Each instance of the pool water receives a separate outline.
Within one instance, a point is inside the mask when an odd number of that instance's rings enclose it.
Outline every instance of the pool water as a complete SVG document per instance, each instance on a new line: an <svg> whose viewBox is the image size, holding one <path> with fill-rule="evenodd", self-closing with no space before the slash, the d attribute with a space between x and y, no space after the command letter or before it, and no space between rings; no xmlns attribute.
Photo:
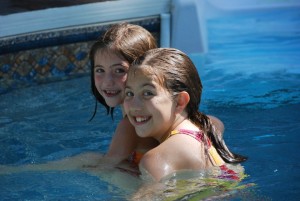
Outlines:
<svg viewBox="0 0 300 201"><path fill-rule="evenodd" d="M221 18L212 19L208 20L208 32L210 52L206 55L204 69L200 70L204 86L204 91L202 105L202 110L215 115L222 119L226 128L224 137L229 146L235 151L248 156L248 161L244 163L246 173L250 175L247 180L256 183L259 194L263 195L273 200L296 200L300 198L299 161L300 157L297 151L300 141L298 134L300 133L300 59L300 15L299 8L291 9L271 10L267 11L230 14Z"/></svg>
<svg viewBox="0 0 300 201"><path fill-rule="evenodd" d="M218 198L212 197L213 200L223 199L238 200L298 200L300 196L300 182L299 165L300 157L297 150L300 142L299 134L300 130L300 62L300 16L299 9L281 9L264 11L236 13L231 13L218 18L212 18L207 21L209 52L204 55L190 55L195 62L200 73L204 88L200 110L208 114L212 114L220 118L224 123L226 128L224 136L226 142L233 152L239 153L250 157L243 165L249 176L242 182L257 184L250 192L237 193L226 198ZM113 132L122 114L117 109L114 122L106 116L103 108L99 109L93 121L87 122L93 113L94 101L90 92L89 76L65 81L51 83L13 91L9 93L1 95L0 102L0 165L21 166L27 164L45 163L76 155L83 152L94 151L101 153L106 153ZM72 171L48 171L26 172L0 175L0 195L2 200L126 200L128 194L132 193L132 189L124 190L94 175L77 170Z"/></svg>

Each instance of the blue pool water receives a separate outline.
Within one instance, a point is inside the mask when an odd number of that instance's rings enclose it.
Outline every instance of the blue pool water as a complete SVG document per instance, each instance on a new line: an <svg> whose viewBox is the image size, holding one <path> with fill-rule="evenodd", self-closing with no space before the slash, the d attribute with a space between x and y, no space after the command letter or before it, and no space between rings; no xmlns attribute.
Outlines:
<svg viewBox="0 0 300 201"><path fill-rule="evenodd" d="M300 157L298 153L300 126L300 14L299 9L282 9L259 12L249 12L228 14L219 18L209 19L207 23L209 51L207 55L191 55L197 66L203 82L204 90L200 110L208 114L212 114L220 118L224 123L226 128L224 137L229 147L235 152L248 156L248 161L243 164L248 175L244 182L257 184L250 192L227 198L234 200L298 200L300 196L300 180L299 165ZM0 96L0 164L19 166L26 164L47 162L61 159L88 151L106 152L113 132L121 114L117 109L114 122L104 115L104 109L99 109L97 115L92 122L87 122L93 113L94 101L90 93L90 87L89 76L71 80L41 85L14 91ZM0 196L2 200L125 200L128 193L107 182L87 173L79 171L53 171L41 172L37 171L0 175Z"/></svg>
<svg viewBox="0 0 300 201"><path fill-rule="evenodd" d="M202 104L204 110L221 118L224 122L226 127L225 138L227 143L239 153L249 156L249 160L244 164L246 171L250 176L249 180L257 184L259 193L273 200L298 200L300 196L300 171L299 155L296 151L300 144L300 90L300 15L299 8L293 9L265 11L253 13L234 14L215 19L211 19L208 23L208 31L210 51L206 58L202 76L204 84L204 100Z"/></svg>

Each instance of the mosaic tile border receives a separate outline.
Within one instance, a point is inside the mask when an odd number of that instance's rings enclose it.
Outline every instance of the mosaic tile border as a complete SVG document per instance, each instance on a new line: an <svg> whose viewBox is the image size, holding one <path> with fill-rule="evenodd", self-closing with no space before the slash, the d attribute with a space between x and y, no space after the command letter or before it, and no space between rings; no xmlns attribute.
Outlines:
<svg viewBox="0 0 300 201"><path fill-rule="evenodd" d="M93 42L114 23L106 24L95 24L88 26L81 26L64 29L54 30L50 30L46 32L34 33L10 38L0 39L0 94L6 93L13 89L30 86L31 85L49 82L59 80L69 79L75 77L86 75L90 73L90 66L88 58L88 52ZM160 31L160 17L154 17L152 18L142 19L134 21L130 21L130 23L137 24L146 28L156 37L159 43Z"/></svg>

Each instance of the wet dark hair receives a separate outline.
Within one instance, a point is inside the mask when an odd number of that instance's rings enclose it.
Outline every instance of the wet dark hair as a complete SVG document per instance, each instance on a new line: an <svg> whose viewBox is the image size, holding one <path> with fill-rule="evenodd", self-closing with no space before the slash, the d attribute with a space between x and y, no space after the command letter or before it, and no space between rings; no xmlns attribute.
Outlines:
<svg viewBox="0 0 300 201"><path fill-rule="evenodd" d="M91 67L91 87L92 93L96 100L94 112L89 122L93 119L96 114L97 110L97 102L101 103L106 109L108 115L110 114L113 119L113 114L114 108L107 105L104 98L100 94L95 86L94 75L95 56L98 51L109 51L115 53L126 60L131 63L138 57L148 50L158 47L155 39L150 32L141 26L127 23L121 23L112 26L107 30L103 36L92 45L89 56Z"/></svg>
<svg viewBox="0 0 300 201"><path fill-rule="evenodd" d="M232 153L227 147L220 132L212 123L209 117L199 111L202 91L202 84L199 75L195 66L189 57L184 53L179 50L172 48L159 48L150 50L133 62L129 70L129 75L138 68L143 68L147 74L155 79L172 94L175 94L184 91L188 93L190 97L190 100L186 107L187 116L192 122L205 132L218 152L225 162L230 163L237 163L245 161L247 157Z"/></svg>

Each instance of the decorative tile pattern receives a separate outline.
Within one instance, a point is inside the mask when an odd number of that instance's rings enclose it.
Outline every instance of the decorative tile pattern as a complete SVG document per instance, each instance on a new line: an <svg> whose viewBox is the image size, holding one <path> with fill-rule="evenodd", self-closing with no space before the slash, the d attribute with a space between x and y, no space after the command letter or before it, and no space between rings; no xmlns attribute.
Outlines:
<svg viewBox="0 0 300 201"><path fill-rule="evenodd" d="M90 66L88 58L89 50L93 43L110 25L92 25L94 26L77 27L61 30L52 30L40 33L36 33L20 36L0 39L0 94L7 92L13 89L51 81L66 79L79 76L90 74ZM160 23L159 18L152 18L138 21L130 22L131 23L139 24L147 29L157 38L159 43Z"/></svg>

